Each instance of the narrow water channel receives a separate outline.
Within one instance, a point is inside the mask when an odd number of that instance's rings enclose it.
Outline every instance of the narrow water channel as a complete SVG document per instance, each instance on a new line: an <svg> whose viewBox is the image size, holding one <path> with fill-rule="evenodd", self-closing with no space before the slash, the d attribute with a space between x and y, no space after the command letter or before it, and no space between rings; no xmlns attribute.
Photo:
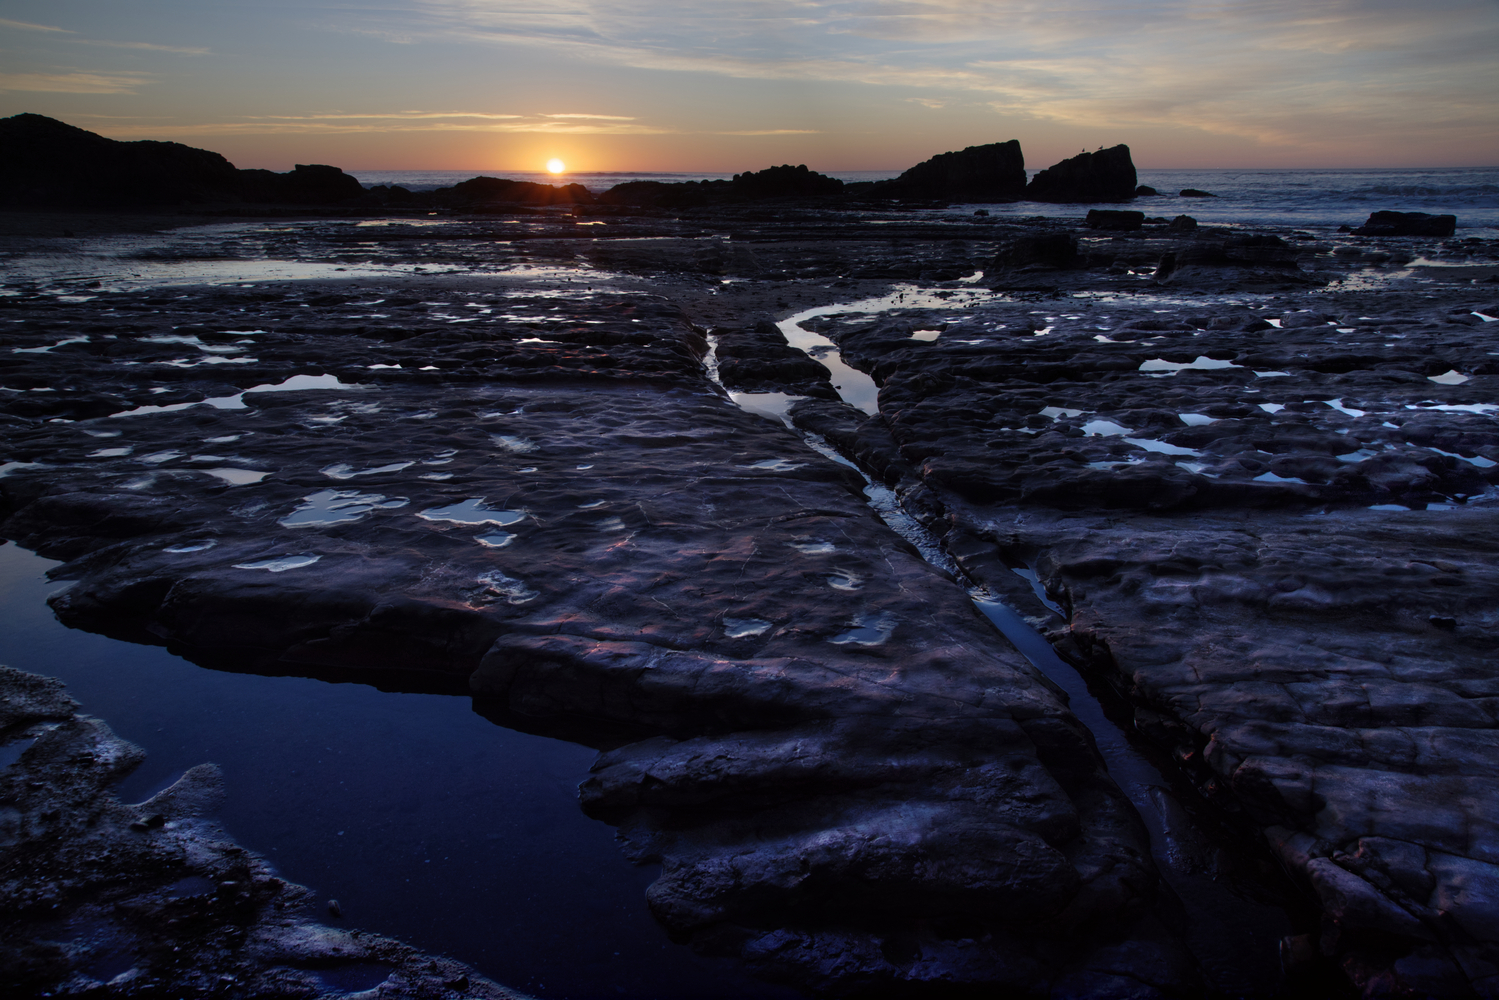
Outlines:
<svg viewBox="0 0 1499 1000"><path fill-rule="evenodd" d="M974 605L1041 674L1065 694L1071 710L1090 731L1111 776L1136 809L1148 832L1155 864L1180 906L1179 925L1210 987L1228 996L1265 997L1279 993L1283 977L1279 951L1281 938L1297 931L1287 910L1239 891L1227 873L1234 859L1226 858L1222 837L1201 828L1179 795L1186 778L1167 774L1154 760L1164 755L1116 723L1080 672L1059 658L1049 642L1017 612L965 578L936 537L902 508L898 497L818 436L794 427L787 411L800 398L778 393L728 393L737 404L762 415L781 419L819 452L861 473L869 503L887 524L913 544L927 560L968 586ZM989 292L966 292L958 302L907 286L883 297L807 309L777 323L788 343L827 366L843 401L871 415L878 414L878 388L868 375L844 363L833 341L800 325L810 319L843 313L874 313L916 307L959 309ZM1112 713L1118 718L1129 711L1122 703ZM709 371L716 380L716 366L710 354Z"/></svg>

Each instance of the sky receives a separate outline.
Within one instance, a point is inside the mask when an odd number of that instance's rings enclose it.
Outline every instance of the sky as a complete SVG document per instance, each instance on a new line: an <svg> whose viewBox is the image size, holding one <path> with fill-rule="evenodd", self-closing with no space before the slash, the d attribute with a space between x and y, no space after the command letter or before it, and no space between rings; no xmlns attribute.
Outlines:
<svg viewBox="0 0 1499 1000"><path fill-rule="evenodd" d="M287 170L296 162L324 162L355 170L538 171L554 156L576 171L740 171L789 161L824 171L899 170L948 149L1019 138L1029 167L1041 168L1083 150L1125 142L1145 168L1499 166L1499 0L551 0L0 0L0 116L35 111L117 139L168 139L218 151L239 166Z"/></svg>

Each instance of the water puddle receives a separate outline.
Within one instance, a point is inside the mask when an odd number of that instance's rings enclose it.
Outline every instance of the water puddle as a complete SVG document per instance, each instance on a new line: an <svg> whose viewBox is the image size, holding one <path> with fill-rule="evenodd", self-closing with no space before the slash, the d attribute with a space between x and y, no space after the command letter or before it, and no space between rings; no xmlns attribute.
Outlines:
<svg viewBox="0 0 1499 1000"><path fill-rule="evenodd" d="M1244 367L1225 360L1213 359L1206 356L1198 356L1194 361L1186 363L1171 362L1159 358L1146 360L1140 364L1138 371L1152 373L1161 373L1165 376L1173 375L1184 370L1212 370Z"/></svg>
<svg viewBox="0 0 1499 1000"><path fill-rule="evenodd" d="M1202 453L1193 449L1178 446L1156 440L1126 437L1125 441L1148 452L1171 455L1199 457Z"/></svg>
<svg viewBox="0 0 1499 1000"><path fill-rule="evenodd" d="M273 558L248 563L233 564L233 568L252 570L266 570L273 573L278 573L306 567L318 562L322 557L315 554L300 554Z"/></svg>
<svg viewBox="0 0 1499 1000"><path fill-rule="evenodd" d="M416 463L407 461L360 470L354 470L351 466L341 463L328 466L320 470L321 474L329 478L337 480L347 480L358 476L362 476L402 471Z"/></svg>
<svg viewBox="0 0 1499 1000"><path fill-rule="evenodd" d="M851 623L849 630L830 639L829 642L842 645L849 644L872 646L884 643L893 631L898 620L888 612L877 615L869 614L861 615Z"/></svg>
<svg viewBox="0 0 1499 1000"><path fill-rule="evenodd" d="M1217 418L1214 418L1205 414L1195 413L1180 413L1178 416L1182 423L1188 426L1204 426L1215 422Z"/></svg>
<svg viewBox="0 0 1499 1000"><path fill-rule="evenodd" d="M492 532L482 535L474 536L474 540L486 548L501 548L510 544L517 536L513 534L504 532Z"/></svg>
<svg viewBox="0 0 1499 1000"><path fill-rule="evenodd" d="M1478 414L1488 414L1499 412L1499 404L1484 403L1464 404L1439 404L1432 402L1424 402L1417 404L1406 404L1404 408L1408 410L1432 410L1446 412L1468 412Z"/></svg>
<svg viewBox="0 0 1499 1000"><path fill-rule="evenodd" d="M749 465L741 466L743 468L779 472L789 472L803 467L804 463L794 462L788 459L778 458L758 461Z"/></svg>
<svg viewBox="0 0 1499 1000"><path fill-rule="evenodd" d="M525 603L539 596L538 592L528 586L524 582L508 576L500 571L496 570L478 577L477 581L484 586L486 591L504 598L508 604L517 605Z"/></svg>
<svg viewBox="0 0 1499 1000"><path fill-rule="evenodd" d="M366 390L371 387L360 384L344 383L332 374L315 375L293 375L280 383L258 385L230 396L209 398L197 401L162 405L145 405L111 414L111 418L179 411L198 406L205 405L220 409L244 409L249 407L244 401L245 396L253 393L322 390Z"/></svg>
<svg viewBox="0 0 1499 1000"><path fill-rule="evenodd" d="M277 523L286 528L335 525L357 521L373 511L381 509L395 509L409 505L409 499L399 497L390 499L378 494L364 494L351 490L343 491L323 490L304 498L304 502Z"/></svg>
<svg viewBox="0 0 1499 1000"><path fill-rule="evenodd" d="M224 480L229 486L235 486L259 483L270 474L270 472L236 468L227 467L195 470Z"/></svg>
<svg viewBox="0 0 1499 1000"><path fill-rule="evenodd" d="M771 628L773 623L757 618L749 618L743 619L724 617L722 621L725 635L729 638L739 638L762 634Z"/></svg>
<svg viewBox="0 0 1499 1000"><path fill-rule="evenodd" d="M523 511L494 509L483 506L485 497L476 497L456 504L424 510L418 513L419 517L432 521L445 521L459 524L472 525L492 524L499 526L508 526L519 522L529 516Z"/></svg>
<svg viewBox="0 0 1499 1000"><path fill-rule="evenodd" d="M164 548L163 552L171 554L185 554L205 551L216 546L217 542L213 539L202 539L181 543Z"/></svg>
<svg viewBox="0 0 1499 1000"><path fill-rule="evenodd" d="M1428 376L1427 379L1435 383L1446 385L1459 385L1469 381L1469 377L1462 374L1454 369L1440 375L1432 376Z"/></svg>
<svg viewBox="0 0 1499 1000"><path fill-rule="evenodd" d="M74 343L87 343L91 339L87 336L79 336L61 340L53 344L40 347L28 348L13 348L11 353L49 353L55 348Z"/></svg>
<svg viewBox="0 0 1499 1000"><path fill-rule="evenodd" d="M793 426L789 413L790 406L806 397L777 392L763 393L747 393L730 391L728 396L736 404L747 411L782 423L789 428Z"/></svg>

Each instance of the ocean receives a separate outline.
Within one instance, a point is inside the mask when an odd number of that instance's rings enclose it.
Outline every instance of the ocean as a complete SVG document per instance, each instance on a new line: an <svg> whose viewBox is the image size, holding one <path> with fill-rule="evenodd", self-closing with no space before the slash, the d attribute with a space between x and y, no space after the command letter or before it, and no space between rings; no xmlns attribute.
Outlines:
<svg viewBox="0 0 1499 1000"><path fill-rule="evenodd" d="M1456 215L1461 235L1499 239L1499 167L1474 168L1269 170L1265 169L1139 169L1139 183L1156 188L1161 196L1139 199L1131 206L1152 215L1190 214L1201 223L1218 225L1332 228L1362 224L1377 209ZM731 179L733 174L691 173L580 173L557 176L543 173L497 172L491 175L542 183L579 183L596 194L623 182L646 180L672 182ZM476 177L473 171L355 171L349 171L367 186L399 184L413 190L430 190ZM1019 203L983 206L996 216L1080 217L1092 206ZM832 172L828 174L847 183L888 179L899 171ZM1177 192L1190 188L1209 191L1213 198L1181 198ZM953 206L945 211L973 211L978 206Z"/></svg>

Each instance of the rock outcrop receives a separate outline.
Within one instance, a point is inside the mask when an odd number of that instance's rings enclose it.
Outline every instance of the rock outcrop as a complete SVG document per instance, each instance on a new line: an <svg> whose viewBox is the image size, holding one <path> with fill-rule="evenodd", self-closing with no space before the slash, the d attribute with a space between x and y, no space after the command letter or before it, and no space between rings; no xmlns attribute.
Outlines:
<svg viewBox="0 0 1499 1000"><path fill-rule="evenodd" d="M68 564L81 583L53 601L65 623L137 641L168 642L205 665L469 695L494 720L605 749L584 789L584 808L617 827L632 857L664 866L647 899L672 935L710 953L740 956L765 977L840 996L1000 986L1018 993L1126 996L1142 973L1175 992L1193 992L1199 979L1157 885L1146 834L1054 686L998 638L961 590L875 516L855 472L820 455L784 426L734 407L704 374L705 341L660 297L504 286L492 276L446 313L444 286L416 280L386 289L383 319L350 321L335 288L198 290L163 316L129 293L107 297L133 319L96 355L86 343L23 355L34 378L50 371L59 401L88 387L99 417L10 435L15 455L52 454L47 469L7 467L5 533ZM755 328L723 339L769 375L796 376ZM44 341L51 311L79 304L7 298L7 310ZM1120 938L1141 958L1120 972ZM178 356L185 350L228 361L199 365ZM120 435L104 450L87 431ZM176 373L170 393L149 391Z"/></svg>
<svg viewBox="0 0 1499 1000"><path fill-rule="evenodd" d="M484 176L479 176L446 188L437 188L431 195L432 199L440 204L468 210L476 210L492 204L515 205L593 204L594 199L586 187L579 184L552 185Z"/></svg>
<svg viewBox="0 0 1499 1000"><path fill-rule="evenodd" d="M38 114L21 114L0 120L0 206L13 208L126 209L194 204L255 204L322 205L343 203L364 196L364 190L356 179L332 166L304 164L285 174L264 170L238 170L220 154L171 142L113 140Z"/></svg>
<svg viewBox="0 0 1499 1000"><path fill-rule="evenodd" d="M844 186L842 181L810 170L804 165L794 166L780 165L753 172L735 174L731 183L732 192L736 197L752 200L835 197L841 194Z"/></svg>
<svg viewBox="0 0 1499 1000"><path fill-rule="evenodd" d="M1400 236L1449 237L1455 234L1456 215L1413 212L1378 211L1371 214L1364 225L1353 230L1354 235L1367 236Z"/></svg>
<svg viewBox="0 0 1499 1000"><path fill-rule="evenodd" d="M116 208L234 200L239 196L240 174L228 160L218 154L177 143L152 141L118 142L37 114L21 114L0 120L0 204L9 207L53 207Z"/></svg>
<svg viewBox="0 0 1499 1000"><path fill-rule="evenodd" d="M1013 586L1012 565L1033 571L1056 611L1034 607L1055 648L1133 705L1137 728L1176 757L1208 803L1238 824L1255 827L1323 907L1320 930L1286 939L1285 954L1331 958L1363 996L1492 997L1499 954L1499 857L1494 850L1499 682L1493 667L1499 606L1499 518L1493 501L1499 482L1499 403L1480 303L1464 292L1438 307L1419 284L1414 293L1347 293L1251 309L1220 304L1169 308L1072 300L1036 330L1029 303L978 308L931 345L891 350L863 316L822 323L848 360L881 381L881 411L865 434L889 433L903 489L949 531L945 542L967 574L1002 593ZM1263 240L1245 251L1285 252Z"/></svg>
<svg viewBox="0 0 1499 1000"><path fill-rule="evenodd" d="M141 749L117 737L103 721L81 714L59 681L0 666L0 749L15 752L0 778L5 810L0 819L0 979L15 1000L72 995L104 997L178 996L295 997L327 1000L378 987L383 997L463 996L484 1000L528 1000L450 959L434 957L388 937L321 924L310 918L312 892L278 877L265 861L234 843L214 818L225 787L217 766L200 764L146 802L122 803L111 788L145 759Z"/></svg>
<svg viewBox="0 0 1499 1000"><path fill-rule="evenodd" d="M1024 197L1026 183L1023 156L1018 139L1005 142L968 147L960 151L939 154L903 172L897 179L876 184L870 193L875 197L984 203L1018 201Z"/></svg>
<svg viewBox="0 0 1499 1000"><path fill-rule="evenodd" d="M1026 200L1056 203L1088 203L1129 201L1136 197L1137 177L1128 145L1120 145L1090 153L1084 152L1041 171L1026 186L1024 196Z"/></svg>

